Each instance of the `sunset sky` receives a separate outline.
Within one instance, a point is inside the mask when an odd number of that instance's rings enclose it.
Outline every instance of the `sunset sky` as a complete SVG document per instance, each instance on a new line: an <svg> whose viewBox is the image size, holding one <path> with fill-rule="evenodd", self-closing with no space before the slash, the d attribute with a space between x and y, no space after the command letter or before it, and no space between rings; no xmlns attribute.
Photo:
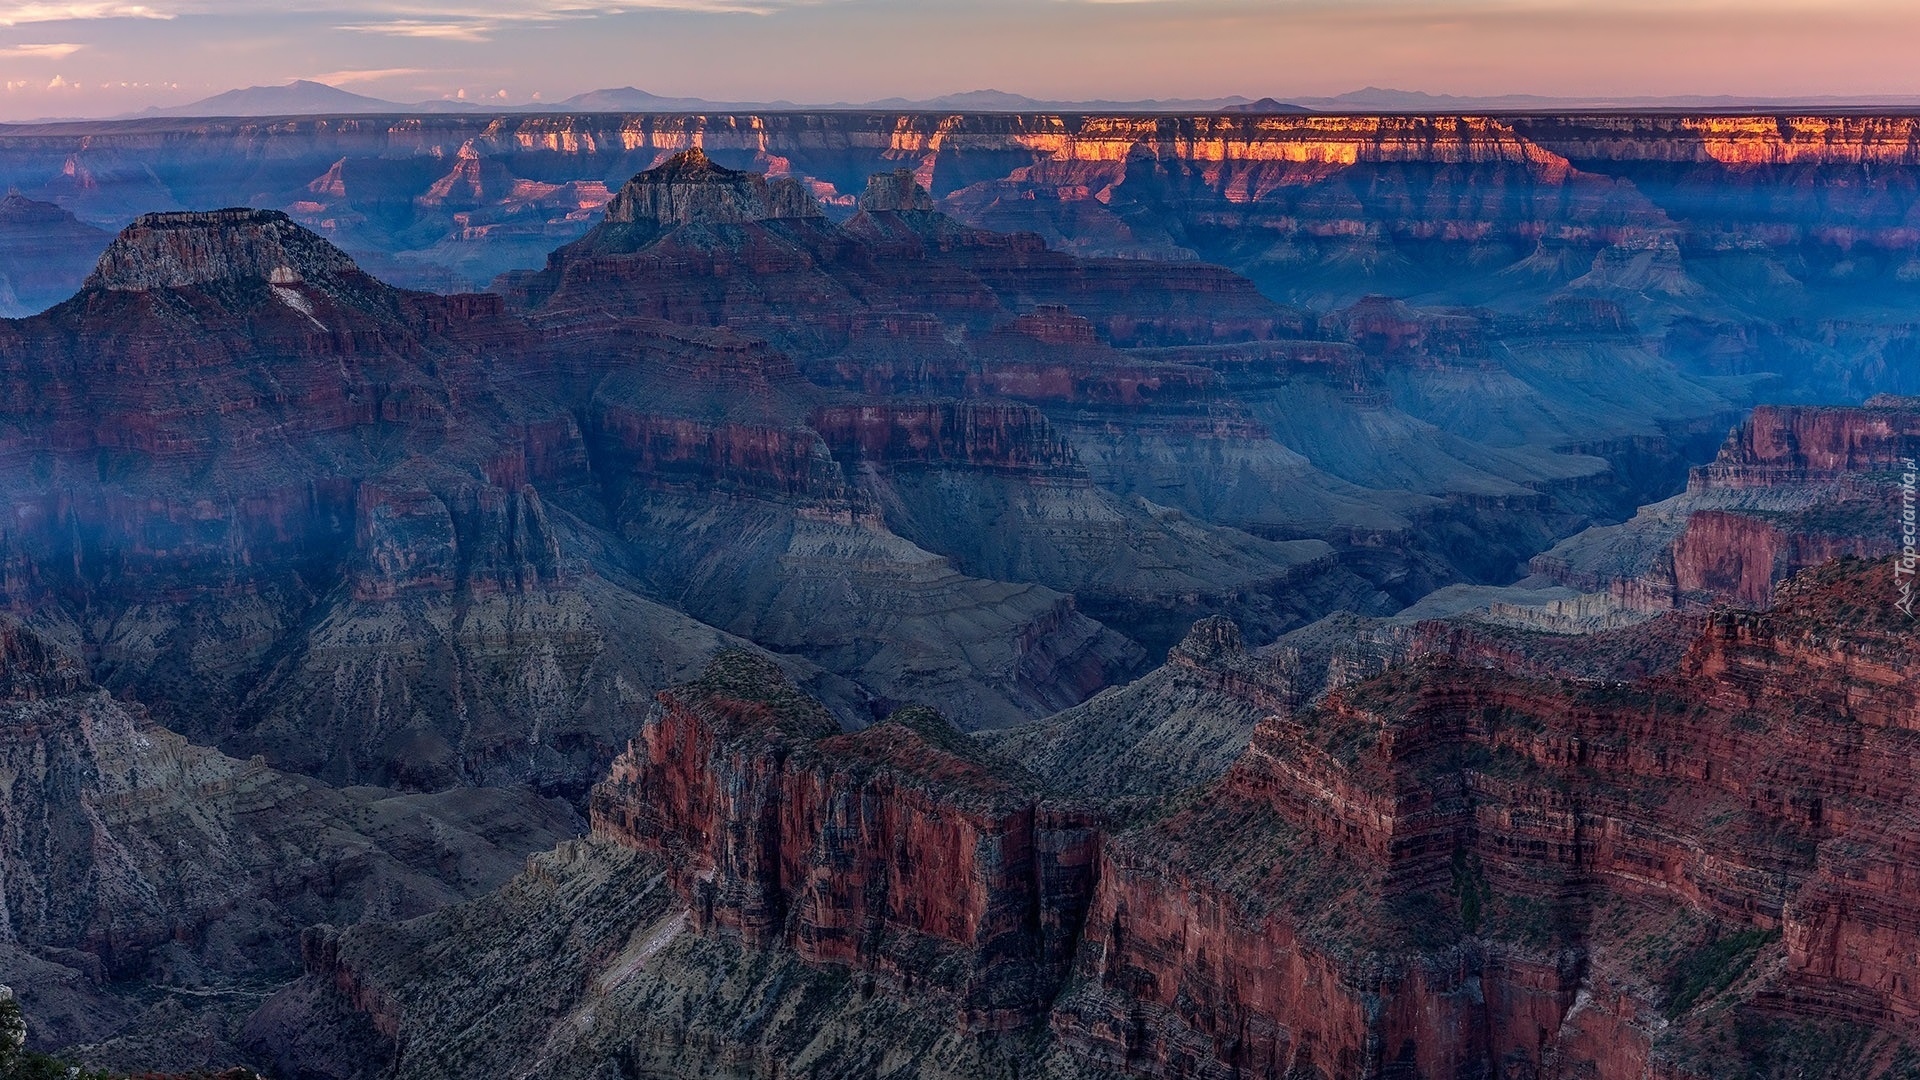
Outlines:
<svg viewBox="0 0 1920 1080"><path fill-rule="evenodd" d="M402 102L453 96L511 102L550 101L596 87L631 85L662 95L810 103L924 96L990 87L1047 99L1329 95L1370 85L1469 95L1523 92L1562 96L1920 94L1920 68L1910 57L1920 34L1920 1L1896 0L1059 0L669 0L583 5L564 0L477 0L462 4L216 0L0 0L0 118L107 115L193 100L232 87L310 78Z"/></svg>

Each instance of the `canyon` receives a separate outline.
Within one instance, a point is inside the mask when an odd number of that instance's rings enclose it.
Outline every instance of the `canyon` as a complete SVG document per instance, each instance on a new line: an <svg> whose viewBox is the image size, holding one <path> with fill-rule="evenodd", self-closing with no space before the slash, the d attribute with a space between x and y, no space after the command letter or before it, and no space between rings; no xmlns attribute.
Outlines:
<svg viewBox="0 0 1920 1080"><path fill-rule="evenodd" d="M127 1072L239 1066L299 1077L806 1075L1594 1080L1907 1076L1915 1069L1909 766L1920 698L1896 570L1901 492L1920 433L1912 370L1914 130L1904 117L803 116L460 115L0 125L0 334L0 971L22 997L30 1045Z"/></svg>
<svg viewBox="0 0 1920 1080"><path fill-rule="evenodd" d="M1900 311L1917 278L1910 175L1919 164L1912 117L1892 114L1359 116L1237 113L1209 116L851 113L448 115L135 120L0 126L0 182L109 231L148 211L248 205L283 210L395 284L449 291L483 287L504 270L537 267L552 248L586 233L628 177L695 146L722 164L790 180L832 218L851 216L871 174L907 168L940 208L972 226L1033 233L1058 251L1228 266L1277 300L1330 312L1377 293L1428 305L1477 307L1520 323L1566 323L1592 334L1628 330L1697 373L1735 380L1766 372L1788 376L1803 394L1912 393L1913 322ZM1539 365L1567 363L1580 349L1530 350Z"/></svg>
<svg viewBox="0 0 1920 1080"><path fill-rule="evenodd" d="M1902 488L1913 471L1916 399L1880 395L1857 407L1760 406L1728 438L1714 461L1693 469L1685 493L1643 508L1627 522L1584 531L1531 560L1535 579L1608 594L1622 606L1647 613L1728 604L1757 609L1772 605L1774 588L1797 572L1843 555L1878 557L1896 553L1903 544Z"/></svg>
<svg viewBox="0 0 1920 1080"><path fill-rule="evenodd" d="M913 1076L1031 1075L1698 1077L1777 1075L1901 1076L1911 1062L1911 909L1904 759L1912 753L1918 696L1905 617L1882 602L1893 564L1851 558L1796 575L1770 612L1714 615L1668 674L1622 682L1517 675L1439 652L1259 720L1241 754L1193 788L1172 777L1143 805L1122 784L1080 781L1065 790L922 710L849 735L763 660L727 653L694 682L663 692L593 798L593 835L538 859L502 894L413 921L326 932L309 943L308 975L255 1017L255 1037L269 1040L319 1016L351 1015L371 1063L321 1075L459 1076L447 1063L496 1074L587 1075L609 1059L638 1074L730 1075L794 1069ZM1199 627L1175 663L1250 698L1245 650L1223 624ZM506 983L513 995L484 1010L474 996Z"/></svg>

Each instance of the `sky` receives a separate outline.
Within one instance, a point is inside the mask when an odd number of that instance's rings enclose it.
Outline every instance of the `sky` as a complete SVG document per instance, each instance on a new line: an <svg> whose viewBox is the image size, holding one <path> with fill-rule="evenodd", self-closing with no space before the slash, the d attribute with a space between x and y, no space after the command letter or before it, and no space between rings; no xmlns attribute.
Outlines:
<svg viewBox="0 0 1920 1080"><path fill-rule="evenodd" d="M390 100L554 101L588 89L631 85L661 95L740 101L847 102L992 88L1047 99L1327 96L1369 85L1465 95L1520 93L1582 97L1701 94L1769 96L1920 94L1920 67L1910 57L1920 33L1920 0L645 0L584 5L575 0L468 0L458 3L320 0L0 0L0 119L110 115L187 102L233 87L312 79Z"/></svg>

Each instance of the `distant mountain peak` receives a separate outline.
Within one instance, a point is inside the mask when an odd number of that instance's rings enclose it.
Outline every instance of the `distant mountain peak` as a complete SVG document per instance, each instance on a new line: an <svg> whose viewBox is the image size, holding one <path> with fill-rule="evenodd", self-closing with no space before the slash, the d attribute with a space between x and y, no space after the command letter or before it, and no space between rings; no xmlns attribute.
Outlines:
<svg viewBox="0 0 1920 1080"><path fill-rule="evenodd" d="M281 85L255 86L231 90L184 105L146 110L142 115L188 117L313 115L465 111L480 108L477 103L462 101L441 101L401 103L356 93L313 80L297 79Z"/></svg>
<svg viewBox="0 0 1920 1080"><path fill-rule="evenodd" d="M1228 105L1219 110L1224 113L1267 114L1304 114L1312 111L1300 105L1282 102L1269 96L1250 102Z"/></svg>

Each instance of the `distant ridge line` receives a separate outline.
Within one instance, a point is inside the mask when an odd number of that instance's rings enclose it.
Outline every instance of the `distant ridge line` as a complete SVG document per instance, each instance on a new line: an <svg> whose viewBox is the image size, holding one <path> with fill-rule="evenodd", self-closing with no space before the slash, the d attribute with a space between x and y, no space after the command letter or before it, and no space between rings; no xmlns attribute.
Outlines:
<svg viewBox="0 0 1920 1080"><path fill-rule="evenodd" d="M831 112L949 112L969 114L1089 113L1302 115L1311 113L1444 115L1519 112L1650 112L1901 111L1920 109L1920 95L1816 95L1797 97L1710 95L1560 97L1528 94L1470 96L1370 87L1330 97L1250 98L1238 95L1212 98L1067 101L1043 99L992 89L968 91L922 99L892 97L863 102L728 101L659 95L630 86L593 90L551 102L511 103L457 99L400 102L359 94L313 80L295 80L280 86L255 86L231 90L190 103L107 117L62 117L10 123L58 123L155 118L231 118L362 115L471 114Z"/></svg>

